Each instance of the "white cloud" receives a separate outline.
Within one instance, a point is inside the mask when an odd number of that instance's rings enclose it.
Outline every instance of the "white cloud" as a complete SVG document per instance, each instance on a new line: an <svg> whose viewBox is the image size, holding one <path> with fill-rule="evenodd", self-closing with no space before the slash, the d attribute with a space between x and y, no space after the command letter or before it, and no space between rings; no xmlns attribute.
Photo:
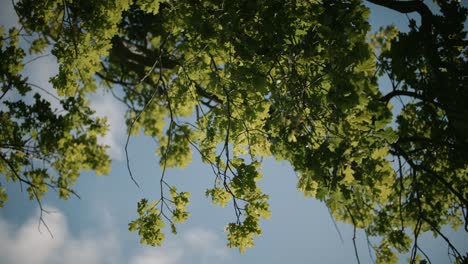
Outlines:
<svg viewBox="0 0 468 264"><path fill-rule="evenodd" d="M75 239L69 232L65 216L59 211L52 209L52 213L45 215L45 220L53 235L53 239L43 226L38 230L38 214L33 216L17 229L9 223L0 218L0 262L7 264L51 264L68 263L72 264L85 263L91 264L114 263L119 258L113 257L119 250L119 244L115 236L110 233L97 236L91 233Z"/></svg>
<svg viewBox="0 0 468 264"><path fill-rule="evenodd" d="M182 249L175 249L163 250L151 248L152 249L147 249L143 251L140 255L135 256L131 259L130 264L172 264L183 263L178 261L182 260L181 259L183 254Z"/></svg>
<svg viewBox="0 0 468 264"><path fill-rule="evenodd" d="M39 55L31 56L26 57L25 61L31 60L39 56L45 56L32 61L25 65L24 72L28 77L28 81L31 85L32 90L30 96L32 96L32 94L39 93L43 99L47 100L51 105L51 109L63 110L63 108L59 101L60 97L58 96L57 92L49 82L50 78L55 76L58 72L58 66L57 62L56 57L50 55L50 50L46 50L43 54Z"/></svg>
<svg viewBox="0 0 468 264"><path fill-rule="evenodd" d="M110 94L102 94L96 93L91 96L91 106L96 112L96 116L107 117L107 121L109 128L106 135L102 138L100 138L100 143L110 146L108 153L112 159L117 160L123 160L123 144L125 140L126 133L125 114L125 109L123 105L119 102Z"/></svg>
<svg viewBox="0 0 468 264"><path fill-rule="evenodd" d="M201 228L192 228L174 237L172 237L163 243L163 247L157 247L153 248L149 247L145 247L138 255L133 257L130 262L132 264L170 264L193 263L225 263L229 262L229 256L225 241L222 241L218 235L210 230Z"/></svg>
<svg viewBox="0 0 468 264"><path fill-rule="evenodd" d="M46 263L48 258L52 255L52 252L62 244L63 244L65 232L64 227L64 220L62 215L58 214L54 214L52 217L48 217L49 225L54 226L55 239L50 239L49 235L45 236L44 232L40 233L38 227L38 222L32 218L15 232L9 232L13 229L11 225L1 219L0 223L0 234L2 234L0 240L0 259L4 259L4 263ZM44 227L42 227L42 231L44 231Z"/></svg>
<svg viewBox="0 0 468 264"><path fill-rule="evenodd" d="M225 241L222 241L220 237L210 230L199 228L192 228L182 233L175 238L173 237L164 242L162 247L154 247L156 248L147 247L143 250L138 255L133 257L130 262L132 264L170 264L193 263L224 263L229 262L229 256Z"/></svg>
<svg viewBox="0 0 468 264"><path fill-rule="evenodd" d="M118 237L112 219L105 209L95 217L99 220L88 230L81 230L77 237L70 232L66 217L63 213L55 209L47 207L52 213L44 215L45 220L53 235L53 239L43 225L39 230L38 228L39 216L38 212L19 227L8 222L0 217L0 263L7 264L57 264L61 263L74 264L117 264L121 263L142 264L221 263L229 263L229 255L224 241L216 234L209 230L200 228L193 228L186 231L177 236L171 236L164 243L162 247L151 247L136 245L129 247L123 244L126 240ZM130 248L138 248L135 252Z"/></svg>
<svg viewBox="0 0 468 264"><path fill-rule="evenodd" d="M113 160L123 160L123 143L125 139L126 131L126 126L124 117L125 113L125 109L122 104L112 97L114 96L109 93L98 92L90 96L91 103L91 107L96 111L96 115L102 117L107 117L107 121L109 128L106 135L99 139L101 144L109 145L108 153ZM30 63L26 65L25 69L31 84L32 82L33 93L39 93L45 99L51 103L52 109L62 110L63 109L59 101L57 100L58 96L56 91L49 82L49 79L58 73L58 65L54 56L46 56Z"/></svg>
<svg viewBox="0 0 468 264"><path fill-rule="evenodd" d="M201 252L205 255L210 256L224 257L228 255L227 249L225 245L225 241L221 241L221 239L213 232L209 230L199 228L195 228L190 230L183 234L183 239L186 244L191 248L197 251L197 252Z"/></svg>

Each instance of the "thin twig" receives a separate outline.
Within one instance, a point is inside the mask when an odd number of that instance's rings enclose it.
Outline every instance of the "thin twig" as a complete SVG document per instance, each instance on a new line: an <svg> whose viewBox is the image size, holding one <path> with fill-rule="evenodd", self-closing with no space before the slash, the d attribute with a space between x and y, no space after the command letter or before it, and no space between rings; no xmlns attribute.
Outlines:
<svg viewBox="0 0 468 264"><path fill-rule="evenodd" d="M351 218L353 225L353 235L352 239L355 253L355 256L358 264L360 264L360 261L357 248L356 241L356 223L354 217L351 212L347 206L345 206L346 211L347 211Z"/></svg>
<svg viewBox="0 0 468 264"><path fill-rule="evenodd" d="M158 90L156 86L155 89L152 94L149 100L143 107L143 108L132 122L129 128L125 145L125 151L127 168L131 179L138 188L141 189L141 188L135 179L132 172L130 164L128 149L129 141L130 141L131 133L135 124L140 118L147 108L152 102L158 92ZM161 62L161 56L160 54L160 58L156 60L151 68L140 81L138 85L142 84L150 75L154 70L158 62ZM160 48L161 49L167 39L167 38L161 43ZM158 82L161 81L161 70L160 73L160 78Z"/></svg>
<svg viewBox="0 0 468 264"><path fill-rule="evenodd" d="M337 232L339 237L342 244L344 244L344 240L342 236L341 231L340 231L334 218L329 207L327 207L329 215L334 225L334 227L336 231Z"/></svg>

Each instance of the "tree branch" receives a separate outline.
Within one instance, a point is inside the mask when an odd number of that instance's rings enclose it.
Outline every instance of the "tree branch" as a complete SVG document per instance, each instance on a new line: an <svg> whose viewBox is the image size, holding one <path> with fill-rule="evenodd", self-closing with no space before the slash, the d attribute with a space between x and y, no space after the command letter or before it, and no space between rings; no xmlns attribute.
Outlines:
<svg viewBox="0 0 468 264"><path fill-rule="evenodd" d="M444 177L429 169L421 165L417 165L401 147L396 144L392 144L392 146L395 150L395 155L399 155L403 157L406 161L413 169L418 171L422 171L426 173L430 176L441 182L450 192L455 195L464 206L468 205L468 199L464 197L463 193L458 191L454 188L452 183L448 182Z"/></svg>
<svg viewBox="0 0 468 264"><path fill-rule="evenodd" d="M421 0L406 1L384 0L367 0L367 1L380 6L386 7L395 11L405 14L409 13L416 12L421 16L421 28L422 32L428 36L431 32L432 20L433 15L431 11L427 5Z"/></svg>
<svg viewBox="0 0 468 264"><path fill-rule="evenodd" d="M400 96L405 96L412 97L423 100L425 99L423 96L415 92L409 91L398 90L394 90L390 92L383 96L379 99L380 101L388 103L393 97Z"/></svg>

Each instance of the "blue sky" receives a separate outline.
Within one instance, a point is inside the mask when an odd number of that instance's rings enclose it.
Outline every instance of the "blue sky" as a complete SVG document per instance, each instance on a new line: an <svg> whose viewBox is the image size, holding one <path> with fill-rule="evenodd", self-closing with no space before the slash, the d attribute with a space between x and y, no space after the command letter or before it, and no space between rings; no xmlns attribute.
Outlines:
<svg viewBox="0 0 468 264"><path fill-rule="evenodd" d="M128 232L127 223L136 217L136 203L142 198L156 199L159 192L159 179L161 171L158 165L158 159L154 153L155 143L147 137L132 137L129 149L133 172L142 189L138 189L131 181L124 162L123 147L126 139L123 115L125 108L109 94L98 94L91 97L98 114L107 116L110 124L109 134L101 140L111 146L109 152L113 159L112 169L109 175L96 177L93 173L84 173L79 179L75 189L83 199L58 200L52 192L44 198L43 204L50 213L44 217L55 238L50 236L43 226L38 228L39 214L37 203L27 200L27 193L21 191L18 184L8 185L10 199L0 211L0 263L10 264L15 263L35 264L52 263L97 263L165 264L198 263L203 264L222 263L354 263L355 259L352 241L352 226L340 223L336 223L342 235L342 241L324 204L305 198L296 190L296 175L286 162L266 160L263 169L264 178L260 184L270 196L272 218L262 221L263 235L255 239L256 247L241 254L235 249L230 249L225 246L227 242L224 226L236 217L229 206L222 208L212 205L203 192L212 185L212 175L208 166L202 164L195 154L193 163L184 169L167 170L166 179L180 189L192 192L189 208L191 215L188 222L179 226L179 234L175 236L166 231L166 241L162 247L151 247L140 245L137 234ZM53 58L44 58L29 65L26 70L32 80L44 87L49 86L46 80L58 70ZM393 22L400 28L406 27L407 17L395 12L369 5L372 9L371 23L375 28ZM445 242L424 234L421 245L435 263L449 263ZM16 19L9 0L0 0L0 25L14 25ZM371 263L364 234L358 231L358 246L361 263ZM447 230L448 235L466 253L468 242L466 233ZM381 80L381 86L387 86L386 80Z"/></svg>

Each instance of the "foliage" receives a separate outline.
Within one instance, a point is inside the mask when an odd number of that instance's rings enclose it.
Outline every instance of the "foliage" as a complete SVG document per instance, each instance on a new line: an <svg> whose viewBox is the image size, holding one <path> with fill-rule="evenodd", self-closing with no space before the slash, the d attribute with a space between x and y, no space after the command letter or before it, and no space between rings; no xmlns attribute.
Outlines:
<svg viewBox="0 0 468 264"><path fill-rule="evenodd" d="M22 0L15 6L24 29L34 40L29 53L37 53L50 46L60 66L59 73L50 81L62 99L63 113L55 113L48 102L36 95L33 104L3 98L6 93L16 91L23 97L32 89L21 73L25 51L18 46L19 31L12 29L1 41L2 75L2 101L7 108L2 112L0 171L10 180L26 182L37 201L49 186L61 189L60 195L66 198L82 168L106 172L109 161L104 147L97 145L96 136L105 132L103 120L93 118L85 95L96 90L96 78L100 79L116 97L128 106L127 118L128 132L134 135L141 131L157 140L161 167L160 198L150 203L144 198L138 205L138 218L129 224L130 231L138 231L142 244L159 245L164 238L163 229L167 222L176 234L176 223L187 220L189 195L168 184L164 176L167 167L185 167L191 161L192 151L196 151L212 169L215 181L206 193L213 203L223 206L231 202L234 206L235 220L227 225L229 246L237 247L242 251L254 245L253 237L261 234L260 219L270 217L268 197L258 186L263 158L270 157L289 161L298 174L298 191L325 202L337 220L347 222L382 240L373 247L379 263L393 263L397 261L396 253L411 251L411 262L421 258L417 239L421 233L431 231L445 239L458 262L464 258L441 231L442 225L467 226L468 144L468 113L464 104L467 100L467 56L465 24L467 12L457 1L434 1L440 12L435 14L421 1L368 1L402 13L418 12L422 21L419 27L412 19L408 33L389 27L369 36L368 10L360 0L337 1L288 1L284 0L198 1L143 0L139 1L41 1ZM383 96L377 86L378 76L386 75L392 82L391 91ZM406 96L401 112L392 115L390 100ZM6 200L5 187L0 189L0 203ZM36 169L37 159L46 161L46 166Z"/></svg>
<svg viewBox="0 0 468 264"><path fill-rule="evenodd" d="M57 191L60 198L67 199L71 194L75 194L71 188L83 169L96 171L98 175L108 173L110 161L106 153L106 147L97 144L97 137L106 133L105 119L91 117L93 112L81 93L60 100L56 103L62 107L61 111L52 108L51 103L41 97L39 93L30 96L35 88L41 88L29 82L27 78L22 76L23 62L26 53L19 45L20 32L13 28L5 35L1 35L0 50L0 58L3 63L0 67L0 80L2 105L0 109L0 162L0 173L5 176L4 180L18 182L27 186L27 191L31 200L35 199L39 202L43 194L50 189ZM0 202L1 206L8 198L6 189L2 186L0 190ZM31 50L35 51L41 44L37 41L32 44Z"/></svg>

